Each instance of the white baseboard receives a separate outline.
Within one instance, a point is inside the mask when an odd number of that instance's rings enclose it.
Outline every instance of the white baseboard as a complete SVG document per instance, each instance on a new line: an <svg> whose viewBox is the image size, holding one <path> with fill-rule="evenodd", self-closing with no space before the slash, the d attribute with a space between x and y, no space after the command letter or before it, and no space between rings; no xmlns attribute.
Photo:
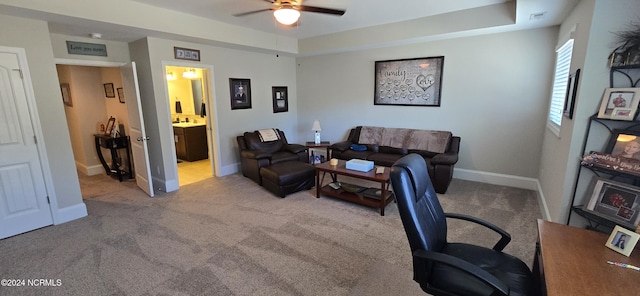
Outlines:
<svg viewBox="0 0 640 296"><path fill-rule="evenodd" d="M544 195L543 195L541 186L538 179L502 174L470 170L455 168L454 171L453 177L459 179L479 182L497 185L526 189L535 191L537 195L542 216L546 220L550 220L550 215Z"/></svg>
<svg viewBox="0 0 640 296"><path fill-rule="evenodd" d="M72 206L60 209L52 209L53 215L53 219L54 225L56 225L64 223L81 218L86 217L88 214L86 206L83 202Z"/></svg>
<svg viewBox="0 0 640 296"><path fill-rule="evenodd" d="M88 176L98 175L104 173L104 168L100 165L96 165L88 166L84 164L77 161L76 160L75 165L77 170L83 173Z"/></svg>
<svg viewBox="0 0 640 296"><path fill-rule="evenodd" d="M537 179L510 175L470 170L455 168L453 176L454 178L485 183L519 188L537 191L539 187L539 183Z"/></svg>
<svg viewBox="0 0 640 296"><path fill-rule="evenodd" d="M218 176L224 176L236 173L240 171L240 165L239 163L235 163L235 164L228 165L223 167L220 167L220 171L218 172Z"/></svg>

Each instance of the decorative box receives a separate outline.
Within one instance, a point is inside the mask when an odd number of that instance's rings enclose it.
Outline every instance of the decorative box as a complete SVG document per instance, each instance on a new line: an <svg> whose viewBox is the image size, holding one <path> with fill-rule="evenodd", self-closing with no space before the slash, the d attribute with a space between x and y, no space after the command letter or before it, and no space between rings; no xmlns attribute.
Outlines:
<svg viewBox="0 0 640 296"><path fill-rule="evenodd" d="M363 172L367 172L373 169L374 165L374 161L368 161L360 159L353 159L346 162L346 169L355 170Z"/></svg>

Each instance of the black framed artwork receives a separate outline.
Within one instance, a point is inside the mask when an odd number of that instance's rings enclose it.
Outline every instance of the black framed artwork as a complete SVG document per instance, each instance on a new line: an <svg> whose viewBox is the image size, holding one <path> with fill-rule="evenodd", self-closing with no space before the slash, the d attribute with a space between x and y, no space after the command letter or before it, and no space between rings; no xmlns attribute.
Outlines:
<svg viewBox="0 0 640 296"><path fill-rule="evenodd" d="M250 109L252 105L251 104L251 88L250 79L229 78L230 92L231 108L232 110L239 109Z"/></svg>
<svg viewBox="0 0 640 296"><path fill-rule="evenodd" d="M117 88L117 90L119 102L124 104L125 102L125 98L123 88Z"/></svg>
<svg viewBox="0 0 640 296"><path fill-rule="evenodd" d="M441 103L441 94L444 56L380 61L375 61L375 78L374 101L374 105L426 106L430 106L439 107Z"/></svg>
<svg viewBox="0 0 640 296"><path fill-rule="evenodd" d="M103 83L105 94L105 96L108 98L115 98L115 91L113 83L105 83L104 85Z"/></svg>
<svg viewBox="0 0 640 296"><path fill-rule="evenodd" d="M568 118L572 120L575 104L575 100L577 92L580 74L580 69L577 69L575 73L569 75L566 93L565 97L565 101L563 115Z"/></svg>
<svg viewBox="0 0 640 296"><path fill-rule="evenodd" d="M285 86L273 86L272 89L273 111L273 113L286 112L288 112L288 94L287 87Z"/></svg>
<svg viewBox="0 0 640 296"><path fill-rule="evenodd" d="M63 101L63 103L68 106L71 107L73 106L72 101L70 89L70 87L68 83L62 83L60 84Z"/></svg>

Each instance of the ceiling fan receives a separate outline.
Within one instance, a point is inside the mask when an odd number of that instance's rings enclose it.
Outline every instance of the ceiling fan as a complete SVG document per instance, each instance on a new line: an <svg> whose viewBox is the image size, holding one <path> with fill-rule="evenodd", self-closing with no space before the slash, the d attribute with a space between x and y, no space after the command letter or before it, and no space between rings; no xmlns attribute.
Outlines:
<svg viewBox="0 0 640 296"><path fill-rule="evenodd" d="M234 16L238 17L266 11L274 11L274 16L278 22L284 25L291 25L297 22L300 16L300 11L311 12L342 16L347 11L342 10L327 8L313 6L303 5L301 0L262 0L275 5L270 8L252 11L236 14Z"/></svg>

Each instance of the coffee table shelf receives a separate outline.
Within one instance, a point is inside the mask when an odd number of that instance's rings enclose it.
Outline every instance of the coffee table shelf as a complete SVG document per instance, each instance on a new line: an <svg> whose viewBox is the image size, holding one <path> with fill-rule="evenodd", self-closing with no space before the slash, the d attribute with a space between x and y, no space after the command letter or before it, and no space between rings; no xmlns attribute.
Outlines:
<svg viewBox="0 0 640 296"><path fill-rule="evenodd" d="M355 203L369 207L380 209L380 215L384 216L384 210L388 204L395 199L394 194L389 191L389 179L390 168L385 168L384 174L376 174L375 169L368 172L363 172L346 169L346 161L340 160L337 166L332 166L327 162L316 165L316 197L319 198L321 194ZM378 199L365 196L364 192L356 193L348 192L341 188L334 189L328 185L321 186L326 173L329 173L333 182L337 182L337 176L340 175L376 182L380 184L381 195L385 198Z"/></svg>

